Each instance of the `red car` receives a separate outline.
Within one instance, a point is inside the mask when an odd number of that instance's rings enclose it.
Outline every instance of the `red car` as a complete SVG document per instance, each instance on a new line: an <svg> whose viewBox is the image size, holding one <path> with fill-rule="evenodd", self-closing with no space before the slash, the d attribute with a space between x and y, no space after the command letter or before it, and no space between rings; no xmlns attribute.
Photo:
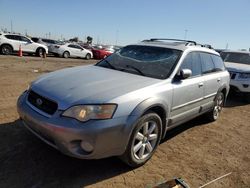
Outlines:
<svg viewBox="0 0 250 188"><path fill-rule="evenodd" d="M114 52L112 51L110 51L106 49L92 49L93 57L95 59L102 59L108 56Z"/></svg>

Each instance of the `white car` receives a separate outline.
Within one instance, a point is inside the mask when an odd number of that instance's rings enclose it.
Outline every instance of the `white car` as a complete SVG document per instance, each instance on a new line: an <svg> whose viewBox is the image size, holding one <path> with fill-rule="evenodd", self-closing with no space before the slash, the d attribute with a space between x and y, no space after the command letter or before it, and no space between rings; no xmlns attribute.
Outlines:
<svg viewBox="0 0 250 188"><path fill-rule="evenodd" d="M68 44L60 45L52 45L50 48L51 52L55 54L65 58L72 57L77 57L89 59L93 58L93 53L89 50L84 48L79 45L71 43L66 43Z"/></svg>
<svg viewBox="0 0 250 188"><path fill-rule="evenodd" d="M16 51L18 51L21 46L22 51L25 52L34 54L34 53L38 56L43 56L44 53L48 54L48 47L42 44L36 43L27 37L21 35L13 34L1 33L0 36L0 50L2 54L7 55L11 54Z"/></svg>
<svg viewBox="0 0 250 188"><path fill-rule="evenodd" d="M225 63L225 65L228 70L230 74L231 79L230 82L230 89L235 90L233 91L239 92L246 93L244 94L250 95L250 52L242 51L223 51L222 53L221 51L221 56L223 59Z"/></svg>

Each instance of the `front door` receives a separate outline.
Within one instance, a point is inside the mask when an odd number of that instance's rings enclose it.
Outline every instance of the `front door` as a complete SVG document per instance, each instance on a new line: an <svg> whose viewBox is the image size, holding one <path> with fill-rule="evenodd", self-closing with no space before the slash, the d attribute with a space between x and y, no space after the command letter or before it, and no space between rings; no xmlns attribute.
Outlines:
<svg viewBox="0 0 250 188"><path fill-rule="evenodd" d="M173 90L174 88L172 106L170 117L170 120L171 118L170 124L175 124L189 118L199 114L204 94L204 80L201 74L201 65L200 58L199 54L195 52L190 52L192 53L187 54L181 65L180 70L183 69L189 69L193 72L192 73L191 77L181 80L175 79L175 81L173 81Z"/></svg>

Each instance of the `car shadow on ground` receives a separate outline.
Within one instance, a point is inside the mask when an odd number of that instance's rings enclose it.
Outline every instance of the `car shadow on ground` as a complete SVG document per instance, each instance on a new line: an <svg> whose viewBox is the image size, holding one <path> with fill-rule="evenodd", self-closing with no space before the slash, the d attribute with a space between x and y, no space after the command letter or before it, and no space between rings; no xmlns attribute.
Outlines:
<svg viewBox="0 0 250 188"><path fill-rule="evenodd" d="M16 121L0 125L0 187L30 187L34 188L45 187L82 187L96 183L133 170L127 166L116 157L98 160L82 160L69 157L62 154L58 151L52 148L41 141L24 128L20 120L16 120ZM165 139L161 142L165 142L171 139L185 131L196 126L202 126L208 124L209 122L204 116L200 116L167 132ZM244 105L245 103L238 99L233 98L233 101L230 97L227 103L227 108L234 106Z"/></svg>
<svg viewBox="0 0 250 188"><path fill-rule="evenodd" d="M228 96L225 104L225 108L235 107L238 106L242 106L249 105L250 103L250 96L247 96L241 93L230 92Z"/></svg>
<svg viewBox="0 0 250 188"><path fill-rule="evenodd" d="M0 125L0 187L30 187L34 188L47 187L82 187L93 184L106 179L113 177L131 170L128 166L121 162L118 158L114 157L98 160L82 160L69 157L62 154L44 143L34 136L23 127L20 119L13 122Z"/></svg>

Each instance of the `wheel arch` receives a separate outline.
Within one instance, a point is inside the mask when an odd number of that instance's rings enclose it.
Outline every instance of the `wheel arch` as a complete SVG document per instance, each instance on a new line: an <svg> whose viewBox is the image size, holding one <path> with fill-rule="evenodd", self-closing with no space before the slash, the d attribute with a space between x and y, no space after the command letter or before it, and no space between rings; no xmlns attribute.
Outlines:
<svg viewBox="0 0 250 188"><path fill-rule="evenodd" d="M14 48L11 44L7 43L4 43L0 45L0 49L3 47L1 46L7 45L11 47L14 52Z"/></svg>
<svg viewBox="0 0 250 188"><path fill-rule="evenodd" d="M36 53L38 53L39 49L42 49L45 53L46 51L47 50L43 47L39 46L38 48L37 46Z"/></svg>
<svg viewBox="0 0 250 188"><path fill-rule="evenodd" d="M158 98L150 98L143 101L136 106L130 115L130 117L136 117L138 118L146 114L151 111L152 112L156 113L161 118L162 122L162 131L161 140L165 136L167 128L167 123L168 115L170 114L169 105L164 101ZM133 126L131 129L130 136L135 126L136 125L133 125Z"/></svg>
<svg viewBox="0 0 250 188"><path fill-rule="evenodd" d="M62 55L63 57L64 53L68 53L70 57L70 52L68 50L64 50L66 51L63 51Z"/></svg>
<svg viewBox="0 0 250 188"><path fill-rule="evenodd" d="M229 92L229 86L228 88L226 84L222 85L218 90L217 93L222 92L224 96L224 103L226 100L227 96Z"/></svg>

